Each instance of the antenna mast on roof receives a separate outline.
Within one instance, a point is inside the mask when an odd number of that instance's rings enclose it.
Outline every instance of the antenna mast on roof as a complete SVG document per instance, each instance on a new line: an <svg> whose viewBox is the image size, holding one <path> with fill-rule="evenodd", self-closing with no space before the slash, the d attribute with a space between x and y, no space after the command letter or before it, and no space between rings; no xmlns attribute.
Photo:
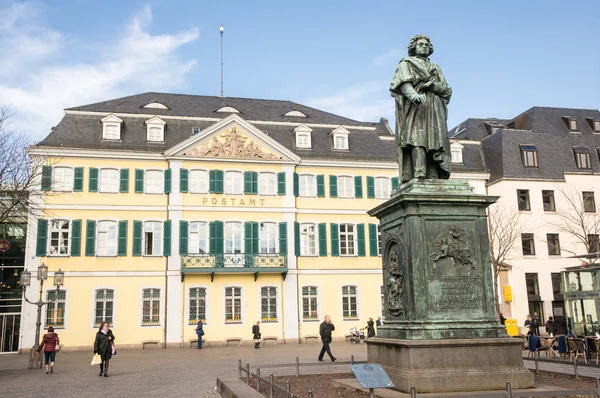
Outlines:
<svg viewBox="0 0 600 398"><path fill-rule="evenodd" d="M222 98L224 94L223 87L223 36L224 28L222 25L219 27L220 35L220 43L221 57L220 74L221 78L220 82L221 86L220 95Z"/></svg>

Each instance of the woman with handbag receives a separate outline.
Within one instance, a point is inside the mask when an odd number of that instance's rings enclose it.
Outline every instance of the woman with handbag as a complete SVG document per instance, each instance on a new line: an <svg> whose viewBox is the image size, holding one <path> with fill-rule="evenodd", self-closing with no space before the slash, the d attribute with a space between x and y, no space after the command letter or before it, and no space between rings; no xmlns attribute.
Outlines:
<svg viewBox="0 0 600 398"><path fill-rule="evenodd" d="M103 322L100 327L98 332L97 332L94 344L94 354L100 355L101 360L100 367L100 371L99 376L109 377L108 374L109 362L112 357L116 352L114 344L115 337L109 327L109 322Z"/></svg>
<svg viewBox="0 0 600 398"><path fill-rule="evenodd" d="M202 339L204 335L203 326L203 324L201 320L198 320L196 331L196 333L198 337L198 342L197 349L202 349Z"/></svg>
<svg viewBox="0 0 600 398"><path fill-rule="evenodd" d="M53 373L53 369L55 362L56 353L60 350L58 334L54 333L54 329L51 325L48 329L48 333L44 334L42 341L37 350L38 354L43 348L45 359L45 368L46 374Z"/></svg>

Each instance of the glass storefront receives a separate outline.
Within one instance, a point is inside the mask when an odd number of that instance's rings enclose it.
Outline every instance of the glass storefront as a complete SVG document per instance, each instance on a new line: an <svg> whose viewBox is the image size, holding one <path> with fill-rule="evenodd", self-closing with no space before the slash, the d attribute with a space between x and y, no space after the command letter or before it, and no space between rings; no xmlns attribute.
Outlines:
<svg viewBox="0 0 600 398"><path fill-rule="evenodd" d="M574 267L562 272L563 294L567 308L567 318L571 333L578 335L590 336L600 332L600 266L596 265L588 265L586 266Z"/></svg>

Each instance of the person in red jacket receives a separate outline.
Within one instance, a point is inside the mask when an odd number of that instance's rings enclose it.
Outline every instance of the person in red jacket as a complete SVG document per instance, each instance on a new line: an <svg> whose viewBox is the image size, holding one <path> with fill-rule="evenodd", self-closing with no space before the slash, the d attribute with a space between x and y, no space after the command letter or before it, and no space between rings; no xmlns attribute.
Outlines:
<svg viewBox="0 0 600 398"><path fill-rule="evenodd" d="M53 327L48 327L48 333L44 334L42 341L38 348L37 352L39 353L43 348L45 359L45 368L46 374L53 373L53 369L55 362L56 350L60 343L59 339L58 334L54 333Z"/></svg>

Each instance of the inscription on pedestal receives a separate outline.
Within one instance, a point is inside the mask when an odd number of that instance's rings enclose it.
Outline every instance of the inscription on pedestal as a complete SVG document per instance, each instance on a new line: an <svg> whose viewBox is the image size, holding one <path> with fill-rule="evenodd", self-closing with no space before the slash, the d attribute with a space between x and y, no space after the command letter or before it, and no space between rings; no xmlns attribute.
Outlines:
<svg viewBox="0 0 600 398"><path fill-rule="evenodd" d="M482 280L478 278L470 280L456 280L430 281L429 285L430 299L430 310L440 311L457 310L480 310L483 306L483 301L481 287Z"/></svg>

